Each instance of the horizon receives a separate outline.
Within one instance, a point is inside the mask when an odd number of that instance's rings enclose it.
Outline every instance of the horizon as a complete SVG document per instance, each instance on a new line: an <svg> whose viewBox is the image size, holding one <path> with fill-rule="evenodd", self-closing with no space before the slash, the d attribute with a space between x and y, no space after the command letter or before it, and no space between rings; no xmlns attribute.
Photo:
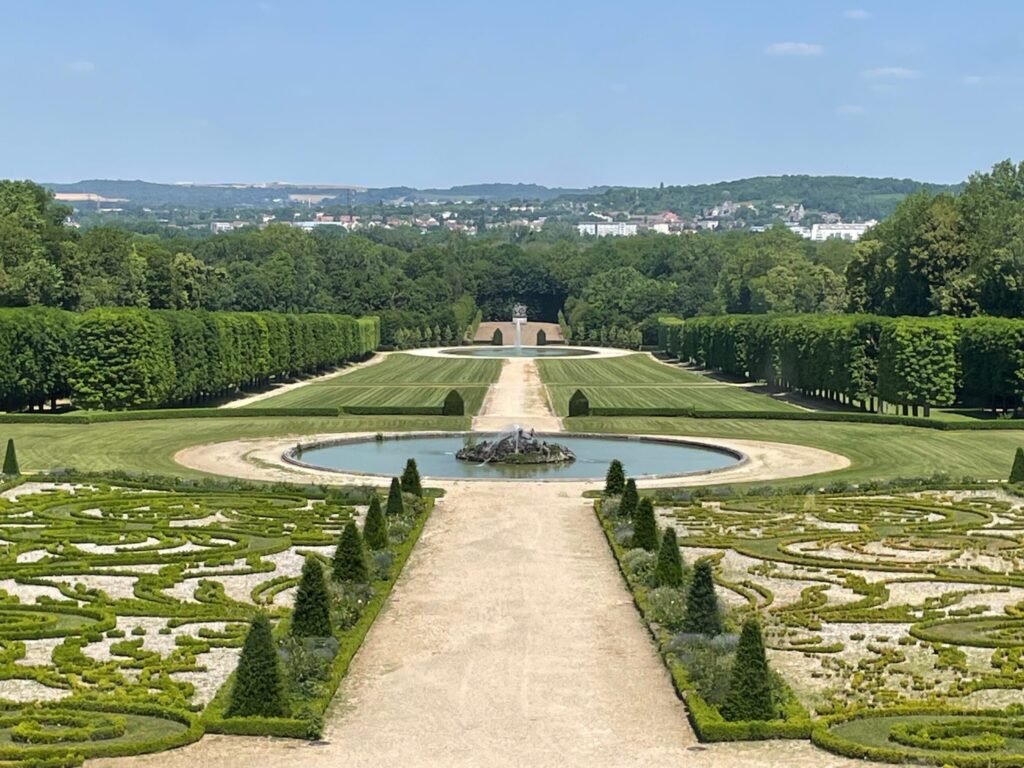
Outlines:
<svg viewBox="0 0 1024 768"><path fill-rule="evenodd" d="M1024 107L1005 95L1024 82L1024 44L1010 32L1024 22L1024 7L1002 0L964 8L951 0L929 4L926 16L913 3L891 8L877 1L812 3L785 0L770 7L749 6L727 16L707 5L685 6L657 0L625 13L608 3L567 2L554 8L528 0L509 19L461 0L426 7L406 2L386 8L336 6L324 0L202 3L186 0L169 13L121 0L67 6L56 16L43 6L22 6L0 33L0 63L22 74L7 85L9 112L0 130L0 169L6 178L148 180L158 183L224 184L226 178L311 179L304 184L444 188L483 183L481 177L566 188L684 186L763 176L798 175L911 179L951 185L1005 157L1020 155L1017 131ZM999 23L976 25L980 13Z"/></svg>

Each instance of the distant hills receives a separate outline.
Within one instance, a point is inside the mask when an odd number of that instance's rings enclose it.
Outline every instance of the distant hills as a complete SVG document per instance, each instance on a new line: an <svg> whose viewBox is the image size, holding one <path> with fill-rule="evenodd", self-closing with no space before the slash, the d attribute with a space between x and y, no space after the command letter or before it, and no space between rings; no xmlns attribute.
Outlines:
<svg viewBox="0 0 1024 768"><path fill-rule="evenodd" d="M806 209L837 212L845 218L881 218L889 214L902 197L924 188L933 193L959 191L960 185L931 184L908 179L832 176L785 175L760 177L698 185L647 187L606 186L585 189L550 187L533 184L490 183L458 186L445 189L418 189L410 187L370 188L344 185L262 184L165 184L134 180L87 180L71 183L50 183L44 185L58 193L90 194L127 201L126 205L153 208L179 207L195 209L269 208L298 203L333 205L378 205L382 203L481 200L492 202L529 201L552 203L559 201L587 202L604 209L646 213L671 210L682 216L691 216L724 201L747 202L760 206L804 204Z"/></svg>

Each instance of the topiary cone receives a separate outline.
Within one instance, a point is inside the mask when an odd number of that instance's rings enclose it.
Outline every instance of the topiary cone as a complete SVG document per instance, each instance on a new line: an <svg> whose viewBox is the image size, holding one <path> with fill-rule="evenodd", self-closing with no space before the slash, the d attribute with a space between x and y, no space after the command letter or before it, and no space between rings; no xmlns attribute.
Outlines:
<svg viewBox="0 0 1024 768"><path fill-rule="evenodd" d="M3 465L3 474L9 476L15 476L20 475L20 471L16 453L14 438L10 438L7 443L6 452Z"/></svg>
<svg viewBox="0 0 1024 768"><path fill-rule="evenodd" d="M386 504L386 514L389 516L396 516L403 515L405 511L404 501L402 497L402 489L398 478L392 478Z"/></svg>
<svg viewBox="0 0 1024 768"><path fill-rule="evenodd" d="M1024 449L1018 447L1016 451L1009 479L1009 483L1024 483ZM9 443L8 452L12 451L11 443ZM6 463L5 461L5 474L7 474Z"/></svg>
<svg viewBox="0 0 1024 768"><path fill-rule="evenodd" d="M770 673L766 657L760 625L756 619L748 619L744 623L738 645L731 676L729 689L721 712L728 721L762 721L775 719L777 715L772 696Z"/></svg>
<svg viewBox="0 0 1024 768"><path fill-rule="evenodd" d="M649 498L642 498L634 516L634 522L632 542L632 547L643 549L653 553L658 548L657 535L657 526L653 504Z"/></svg>
<svg viewBox="0 0 1024 768"><path fill-rule="evenodd" d="M280 717L287 714L287 709L279 661L272 635L270 622L265 613L258 613L253 620L241 653L226 715L230 717L247 717L251 716Z"/></svg>
<svg viewBox="0 0 1024 768"><path fill-rule="evenodd" d="M373 550L382 550L387 547L388 541L387 523L380 504L379 497L374 493L370 501L363 531L363 538L369 548Z"/></svg>
<svg viewBox="0 0 1024 768"><path fill-rule="evenodd" d="M329 637L332 633L330 614L330 600L321 564L316 557L307 556L303 565L301 578L296 595L290 628L290 634L299 637Z"/></svg>

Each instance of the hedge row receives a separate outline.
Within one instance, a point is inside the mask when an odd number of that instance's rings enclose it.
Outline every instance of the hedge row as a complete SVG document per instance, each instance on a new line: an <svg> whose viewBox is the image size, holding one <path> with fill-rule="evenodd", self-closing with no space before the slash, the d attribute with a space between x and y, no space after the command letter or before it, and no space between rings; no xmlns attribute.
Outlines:
<svg viewBox="0 0 1024 768"><path fill-rule="evenodd" d="M885 402L901 406L905 416L911 407L916 415L922 406L927 417L930 407L961 403L994 408L1019 408L1024 401L1024 320L997 318L955 318L881 317L866 315L722 315L689 319L663 318L659 325L659 347L680 358L745 379L766 381L771 386L876 410Z"/></svg>
<svg viewBox="0 0 1024 768"><path fill-rule="evenodd" d="M79 408L110 410L155 407L196 402L277 378L320 372L336 365L366 356L379 346L380 330L378 317L353 318L345 315L214 312L99 308L80 315L50 308L0 309L0 408L7 410L35 407L69 396Z"/></svg>

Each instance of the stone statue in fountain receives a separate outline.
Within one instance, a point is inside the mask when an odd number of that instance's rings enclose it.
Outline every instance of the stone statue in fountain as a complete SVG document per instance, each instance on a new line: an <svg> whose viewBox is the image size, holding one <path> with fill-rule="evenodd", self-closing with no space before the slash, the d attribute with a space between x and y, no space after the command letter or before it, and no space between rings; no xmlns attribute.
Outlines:
<svg viewBox="0 0 1024 768"><path fill-rule="evenodd" d="M492 440L486 440L465 447L456 453L456 459L480 463L517 464L544 464L573 462L576 458L573 452L563 445L539 439L532 428L528 430L518 425L513 425L502 432Z"/></svg>

